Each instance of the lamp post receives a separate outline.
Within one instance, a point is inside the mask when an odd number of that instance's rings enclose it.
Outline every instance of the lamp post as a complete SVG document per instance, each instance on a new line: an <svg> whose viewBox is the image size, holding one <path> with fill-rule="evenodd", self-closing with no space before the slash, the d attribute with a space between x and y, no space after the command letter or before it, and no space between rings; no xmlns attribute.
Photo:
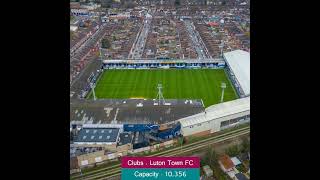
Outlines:
<svg viewBox="0 0 320 180"><path fill-rule="evenodd" d="M222 92L221 95L221 102L220 100L221 104L223 102L224 94L224 90L226 87L226 83L221 83Z"/></svg>
<svg viewBox="0 0 320 180"><path fill-rule="evenodd" d="M95 85L92 83L90 83L90 84L93 94L94 101L96 101L95 90L94 91Z"/></svg>

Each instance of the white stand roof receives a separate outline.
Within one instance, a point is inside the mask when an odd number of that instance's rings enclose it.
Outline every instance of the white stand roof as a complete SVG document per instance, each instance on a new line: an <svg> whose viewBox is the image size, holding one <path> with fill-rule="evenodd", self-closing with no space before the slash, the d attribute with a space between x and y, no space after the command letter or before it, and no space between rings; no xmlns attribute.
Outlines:
<svg viewBox="0 0 320 180"><path fill-rule="evenodd" d="M180 119L179 120L180 124L181 123L182 127L186 127L197 124L205 122L210 121L227 116L238 113L250 110L250 96L248 97L242 98L218 104L212 105L206 108L205 111L191 116Z"/></svg>
<svg viewBox="0 0 320 180"><path fill-rule="evenodd" d="M242 50L237 50L225 53L224 54L224 55L226 62L234 74L235 76L246 96L250 95L250 53Z"/></svg>

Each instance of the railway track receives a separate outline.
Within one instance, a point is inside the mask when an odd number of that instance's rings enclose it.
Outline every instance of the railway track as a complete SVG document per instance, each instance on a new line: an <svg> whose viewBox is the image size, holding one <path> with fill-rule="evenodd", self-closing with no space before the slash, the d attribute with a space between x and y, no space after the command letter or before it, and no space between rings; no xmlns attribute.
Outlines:
<svg viewBox="0 0 320 180"><path fill-rule="evenodd" d="M184 148L188 148L188 147L197 145L201 143L206 142L209 140L215 139L221 137L223 137L232 133L234 133L245 130L249 129L249 127L245 127L243 128L242 128L231 131L215 136L204 139L190 144L183 145L182 147ZM181 149L181 146L170 149L163 151L150 155L148 156L160 156L164 154L167 155L168 153L176 151ZM83 175L90 175L96 173L114 168L120 167L120 163L117 164L109 167L103 168L86 173ZM77 176L72 176L75 177L79 177Z"/></svg>
<svg viewBox="0 0 320 180"><path fill-rule="evenodd" d="M244 135L250 132L250 130L245 131L247 132L243 132L235 134L230 135L227 137L220 138L203 144L198 146L187 148L189 149L183 149L182 151L178 151L170 154L165 154L165 156L174 156L189 152L191 152L195 150L203 148L211 144L213 144L225 141L236 137L242 135ZM97 180L109 179L110 177L119 176L121 175L121 172L116 173L112 174L112 176L102 174L96 175L92 177L89 177L89 179L99 179ZM121 171L120 167L119 170L120 171Z"/></svg>
<svg viewBox="0 0 320 180"><path fill-rule="evenodd" d="M243 135L250 133L250 127L245 127L243 128L234 130L234 131L227 132L213 137L208 138L189 144L187 144L181 147L181 146L177 147L154 154L150 155L151 156L175 156L181 154L187 153L195 150L200 149L209 145L214 144L221 142ZM77 175L72 177L71 179L84 179L88 180L97 179L103 180L101 179L107 179L113 177L118 176L121 174L121 170L120 163L109 167L103 168L97 170L91 171L82 175Z"/></svg>

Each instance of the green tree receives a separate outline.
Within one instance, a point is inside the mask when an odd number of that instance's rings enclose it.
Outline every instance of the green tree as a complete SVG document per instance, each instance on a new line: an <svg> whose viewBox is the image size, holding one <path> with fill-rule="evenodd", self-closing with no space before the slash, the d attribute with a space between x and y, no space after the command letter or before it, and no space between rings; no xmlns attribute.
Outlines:
<svg viewBox="0 0 320 180"><path fill-rule="evenodd" d="M208 149L208 153L209 163L210 165L215 166L218 162L218 156L216 152L211 145Z"/></svg>
<svg viewBox="0 0 320 180"><path fill-rule="evenodd" d="M175 0L175 4L176 6L180 6L181 3L180 0Z"/></svg>
<svg viewBox="0 0 320 180"><path fill-rule="evenodd" d="M113 2L112 0L101 0L101 7L104 8L110 8Z"/></svg>
<svg viewBox="0 0 320 180"><path fill-rule="evenodd" d="M70 16L70 22L74 21L75 19L75 17L74 16Z"/></svg>
<svg viewBox="0 0 320 180"><path fill-rule="evenodd" d="M105 38L103 39L102 40L102 48L106 48L107 49L111 47L111 44L109 40Z"/></svg>
<svg viewBox="0 0 320 180"><path fill-rule="evenodd" d="M218 156L216 152L213 148L214 147L210 146L206 149L204 158L202 159L203 165L208 165L212 167L218 164Z"/></svg>
<svg viewBox="0 0 320 180"><path fill-rule="evenodd" d="M182 137L181 136L178 140L178 144L181 145L185 144L184 143L184 138Z"/></svg>
<svg viewBox="0 0 320 180"><path fill-rule="evenodd" d="M241 150L242 153L245 153L250 152L250 143L247 137L246 137L242 139Z"/></svg>
<svg viewBox="0 0 320 180"><path fill-rule="evenodd" d="M235 145L230 147L226 150L226 154L230 156L231 157L236 156L240 154L240 150L238 145Z"/></svg>
<svg viewBox="0 0 320 180"><path fill-rule="evenodd" d="M229 180L229 178L227 174L225 174L219 166L214 166L213 168L213 172L216 179L221 180Z"/></svg>

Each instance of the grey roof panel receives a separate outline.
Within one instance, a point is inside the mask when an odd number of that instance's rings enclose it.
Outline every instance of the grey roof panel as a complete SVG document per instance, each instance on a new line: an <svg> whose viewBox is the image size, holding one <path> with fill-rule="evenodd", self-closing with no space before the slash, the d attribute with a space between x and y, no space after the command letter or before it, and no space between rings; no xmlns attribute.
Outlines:
<svg viewBox="0 0 320 180"><path fill-rule="evenodd" d="M119 129L117 128L84 128L80 130L76 140L74 141L77 142L116 142L119 133Z"/></svg>
<svg viewBox="0 0 320 180"><path fill-rule="evenodd" d="M178 100L172 99L166 99L166 103L171 103L171 105L167 105L155 106L153 100L151 99L146 100L142 99L98 99L97 101L89 100L75 100L71 102L70 117L70 121L79 121L83 120L84 114L86 112L86 118L93 118L93 124L97 124L99 121L102 124L146 124L144 123L153 124L161 124L174 121L182 118L202 112L204 112L204 108L202 104L201 100L192 100L192 105L189 100L183 99ZM84 112L79 116L75 115L76 110ZM143 103L143 107L137 107L138 103Z"/></svg>

